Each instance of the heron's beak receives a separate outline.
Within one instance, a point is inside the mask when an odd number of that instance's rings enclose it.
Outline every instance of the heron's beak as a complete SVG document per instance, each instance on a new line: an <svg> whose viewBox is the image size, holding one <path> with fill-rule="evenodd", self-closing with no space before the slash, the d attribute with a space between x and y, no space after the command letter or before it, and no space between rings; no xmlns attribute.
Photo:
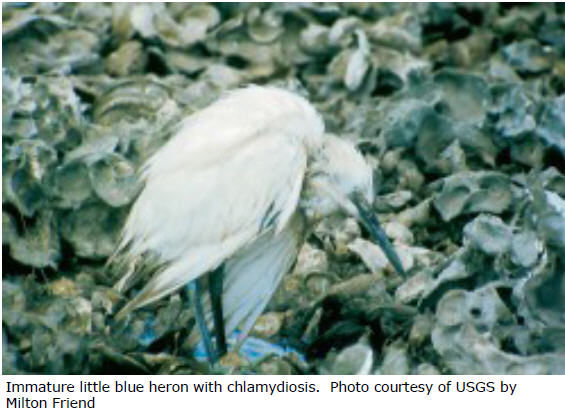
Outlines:
<svg viewBox="0 0 565 412"><path fill-rule="evenodd" d="M379 245L394 268L401 276L406 277L405 273L398 255L394 247L389 240L378 220L376 215L366 200L362 196L358 195L351 198L358 210L361 223L362 223L369 232L371 236Z"/></svg>

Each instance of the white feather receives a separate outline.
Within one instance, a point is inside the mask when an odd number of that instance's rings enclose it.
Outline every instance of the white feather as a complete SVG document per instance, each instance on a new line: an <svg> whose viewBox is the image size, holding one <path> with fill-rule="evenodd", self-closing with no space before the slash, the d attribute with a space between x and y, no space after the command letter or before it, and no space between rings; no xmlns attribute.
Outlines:
<svg viewBox="0 0 565 412"><path fill-rule="evenodd" d="M226 333L231 333L238 325L242 334L246 336L256 319L263 311L282 278L291 268L296 258L304 237L304 221L302 215L297 213L280 234L268 233L238 253L231 259L226 262L225 271L225 282L223 302L226 326Z"/></svg>
<svg viewBox="0 0 565 412"><path fill-rule="evenodd" d="M122 247L132 260L147 253L155 255L164 265L164 269L154 275L137 296L121 311L121 315L173 292L190 281L214 269L240 249L250 244L269 229L262 226L267 215L276 217L277 232L283 230L296 209L306 169L308 146L322 141L323 126L319 117L310 105L300 97L278 89L251 87L233 93L189 118L177 134L158 152L148 162L144 169L145 186L130 213L123 232Z"/></svg>
<svg viewBox="0 0 565 412"><path fill-rule="evenodd" d="M350 198L352 194L364 195L366 204L373 202L372 171L352 144L333 137L323 137L323 123L313 106L297 95L271 87L249 87L231 93L185 120L176 135L145 164L142 175L145 185L129 214L118 251L132 267L115 287L124 289L144 272L135 271L135 262L146 260L151 268L160 268L138 294L115 317L120 316L169 294L225 263L225 275L222 299L227 335L239 326L245 336L267 304L284 274L290 270L302 241L306 224L312 225L318 219L341 210L357 217L358 213ZM212 312L208 294L203 295L205 318L212 325Z"/></svg>

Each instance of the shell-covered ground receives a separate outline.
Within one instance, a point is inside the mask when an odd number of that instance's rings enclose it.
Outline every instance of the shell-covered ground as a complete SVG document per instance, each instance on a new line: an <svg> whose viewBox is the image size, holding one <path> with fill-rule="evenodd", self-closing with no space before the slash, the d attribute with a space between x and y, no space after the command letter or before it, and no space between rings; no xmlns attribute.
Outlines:
<svg viewBox="0 0 565 412"><path fill-rule="evenodd" d="M194 323L184 295L177 294L136 312L125 322L116 323L111 315L127 300L112 288L122 273L105 263L116 247L122 224L139 190L136 170L170 135L179 119L215 100L223 91L251 83L280 85L307 96L323 116L329 131L356 142L374 169L379 195L374 207L408 271L407 279L400 278L354 220L326 219L316 228L301 251L295 269L285 279L252 332L255 356L228 354L212 371L222 373L542 374L565 373L565 6L557 4L519 6L494 4L140 4L3 4L2 131L3 373L204 373L212 370L194 358L185 341Z"/></svg>

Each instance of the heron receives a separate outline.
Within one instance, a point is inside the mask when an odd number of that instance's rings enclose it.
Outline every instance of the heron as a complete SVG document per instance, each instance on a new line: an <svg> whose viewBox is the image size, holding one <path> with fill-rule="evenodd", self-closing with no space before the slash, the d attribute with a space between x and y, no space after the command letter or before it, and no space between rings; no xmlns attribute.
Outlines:
<svg viewBox="0 0 565 412"><path fill-rule="evenodd" d="M205 108L186 117L170 140L145 162L141 170L143 188L129 212L116 253L126 262L135 263L150 255L159 267L137 294L117 313L117 318L122 318L133 310L152 303L185 287L189 294L198 332L210 362L214 363L227 352L226 337L237 329L245 337L268 303L284 275L289 272L307 235L319 220L334 214L348 215L357 219L380 246L396 271L404 276L401 261L380 225L372 206L374 201L373 171L353 143L326 133L322 117L306 99L292 92L272 86L250 86L229 92ZM135 283L136 269L130 269L115 286L123 293Z"/></svg>

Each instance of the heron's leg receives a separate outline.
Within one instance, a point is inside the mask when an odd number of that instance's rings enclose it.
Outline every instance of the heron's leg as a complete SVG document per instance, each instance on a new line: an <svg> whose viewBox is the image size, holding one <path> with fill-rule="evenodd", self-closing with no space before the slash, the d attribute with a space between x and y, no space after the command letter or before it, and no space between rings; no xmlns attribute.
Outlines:
<svg viewBox="0 0 565 412"><path fill-rule="evenodd" d="M224 316L222 303L224 270L223 265L209 274L209 291L211 300L211 304L215 328L216 345L218 358L222 356L227 352L227 348L225 332Z"/></svg>
<svg viewBox="0 0 565 412"><path fill-rule="evenodd" d="M218 359L215 351L213 347L211 337L204 316L202 305L200 298L201 294L198 278L188 283L187 287L195 315L196 321L198 327L202 338L206 353L210 363L215 363Z"/></svg>

